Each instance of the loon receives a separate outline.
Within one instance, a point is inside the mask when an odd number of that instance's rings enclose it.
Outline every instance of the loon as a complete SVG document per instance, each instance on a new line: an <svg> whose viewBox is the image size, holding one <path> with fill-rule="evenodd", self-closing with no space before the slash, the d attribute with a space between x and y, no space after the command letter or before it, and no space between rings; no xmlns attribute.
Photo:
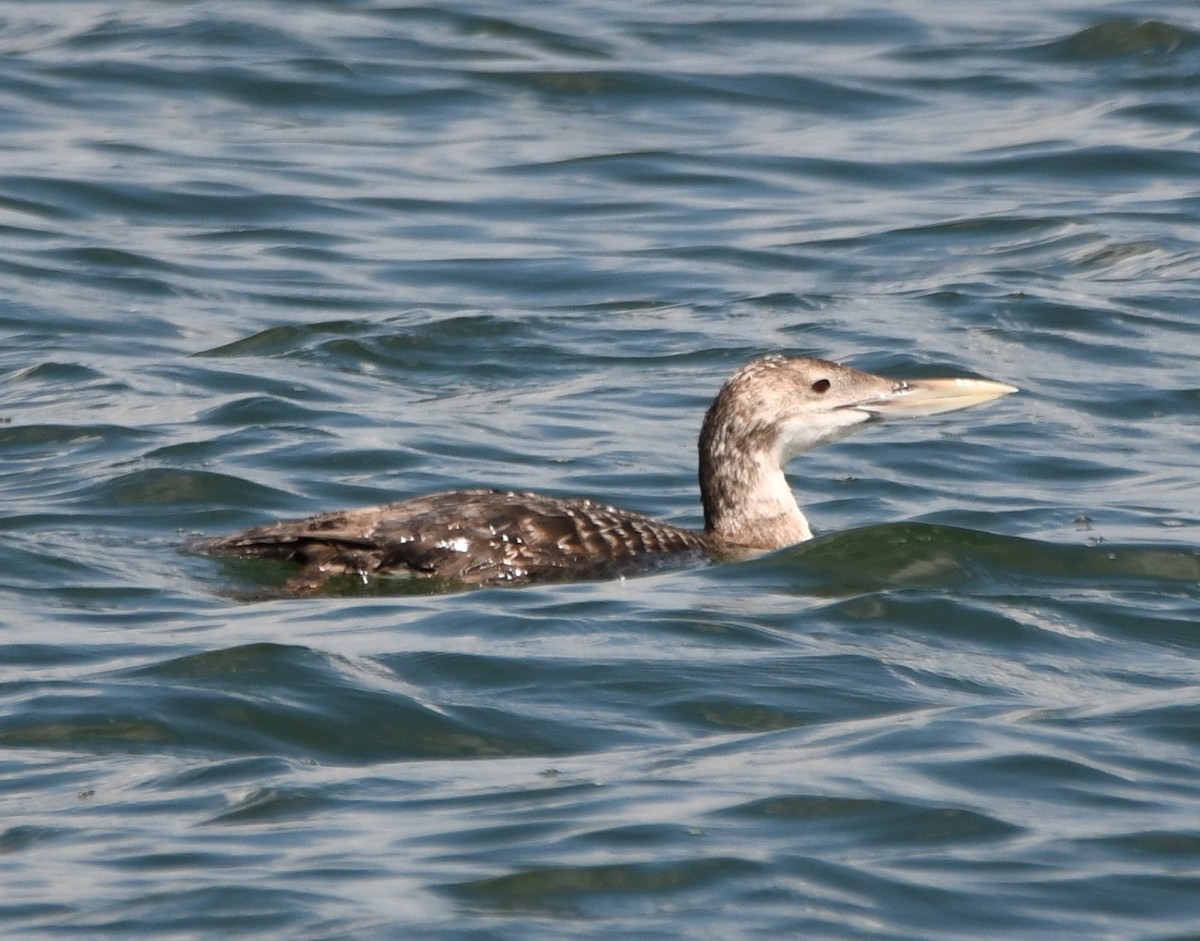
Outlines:
<svg viewBox="0 0 1200 941"><path fill-rule="evenodd" d="M487 489L442 492L378 506L322 514L298 520L267 523L233 535L197 540L189 548L202 553L287 560L301 567L287 587L295 591L319 589L332 575L403 576L431 579L454 588L613 578L701 559L729 560L780 549L812 538L812 533L785 477L785 465L799 453L853 433L872 421L893 417L932 415L980 404L1019 391L999 382L968 378L892 380L822 359L774 354L745 364L724 384L706 414L699 440L699 482L704 514L704 530L692 530L592 500Z"/></svg>

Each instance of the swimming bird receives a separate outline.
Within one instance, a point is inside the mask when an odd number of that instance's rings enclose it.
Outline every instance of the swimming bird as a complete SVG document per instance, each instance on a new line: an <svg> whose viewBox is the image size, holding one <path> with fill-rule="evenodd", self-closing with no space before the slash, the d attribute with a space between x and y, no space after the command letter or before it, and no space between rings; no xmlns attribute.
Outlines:
<svg viewBox="0 0 1200 941"><path fill-rule="evenodd" d="M855 432L871 422L892 417L931 415L984 403L1017 391L1013 386L978 378L892 380L826 360L775 354L745 364L723 385L707 412L699 439L699 484L704 513L704 530L693 530L588 499L486 489L446 491L393 503L259 525L233 535L199 540L190 547L203 553L281 559L301 566L288 587L298 591L318 588L333 575L404 576L438 580L449 587L508 585L618 577L701 559L728 560L780 549L812 538L811 529L785 477L785 465L799 453Z"/></svg>

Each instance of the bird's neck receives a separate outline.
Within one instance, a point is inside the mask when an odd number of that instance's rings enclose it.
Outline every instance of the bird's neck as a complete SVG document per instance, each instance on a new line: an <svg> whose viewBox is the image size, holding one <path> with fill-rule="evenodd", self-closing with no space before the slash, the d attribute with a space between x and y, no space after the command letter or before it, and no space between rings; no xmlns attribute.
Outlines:
<svg viewBox="0 0 1200 941"><path fill-rule="evenodd" d="M749 446L744 441L736 445L707 436L702 442L700 461L700 486L705 515L705 529L710 538L721 547L733 550L741 549L767 551L782 548L810 539L812 534L807 521L796 501L781 466L782 458L777 447Z"/></svg>

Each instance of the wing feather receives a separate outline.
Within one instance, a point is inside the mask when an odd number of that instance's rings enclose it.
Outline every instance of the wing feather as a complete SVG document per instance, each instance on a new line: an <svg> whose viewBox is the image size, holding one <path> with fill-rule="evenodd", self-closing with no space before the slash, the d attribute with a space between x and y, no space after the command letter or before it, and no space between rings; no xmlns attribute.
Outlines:
<svg viewBox="0 0 1200 941"><path fill-rule="evenodd" d="M489 490L464 490L439 493L375 507L322 514L304 519L264 524L231 536L199 541L192 548L207 553L275 558L299 563L304 569L305 581L341 573L431 576L474 585L516 583L538 580L600 578L661 566L668 557L686 554L699 557L707 548L705 536L643 515L582 499L562 499L535 494Z"/></svg>

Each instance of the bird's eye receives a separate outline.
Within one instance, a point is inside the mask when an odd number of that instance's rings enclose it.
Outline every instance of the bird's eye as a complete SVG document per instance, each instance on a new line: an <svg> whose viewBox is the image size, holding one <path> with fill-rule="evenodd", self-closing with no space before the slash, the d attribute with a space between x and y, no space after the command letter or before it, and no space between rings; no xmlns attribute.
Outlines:
<svg viewBox="0 0 1200 941"><path fill-rule="evenodd" d="M816 393L822 394L828 391L831 385L830 380L822 378L811 384L811 390Z"/></svg>

